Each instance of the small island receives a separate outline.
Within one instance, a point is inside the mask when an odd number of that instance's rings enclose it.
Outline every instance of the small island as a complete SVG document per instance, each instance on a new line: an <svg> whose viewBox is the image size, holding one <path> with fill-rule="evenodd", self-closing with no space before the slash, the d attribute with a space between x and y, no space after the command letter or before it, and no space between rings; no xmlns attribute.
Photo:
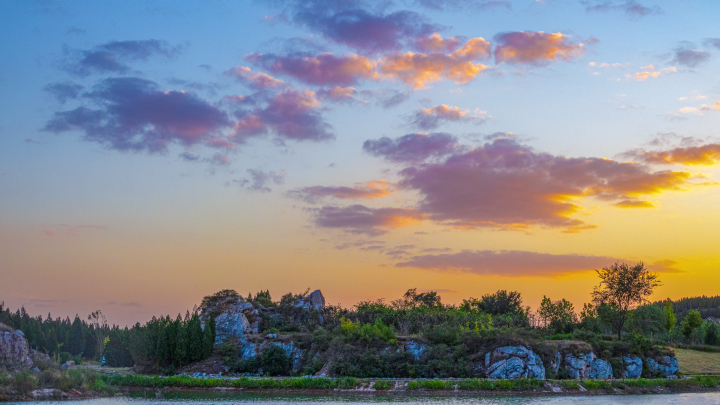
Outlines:
<svg viewBox="0 0 720 405"><path fill-rule="evenodd" d="M321 290L285 295L275 302L267 290L245 296L228 289L204 298L198 307L174 318L165 316L131 327L108 326L99 310L89 316L88 320L32 317L23 311L0 310L0 400L77 398L118 394L185 390L222 392L245 391L345 393L463 395L567 395L657 393L717 390L720 378L713 375L685 375L676 352L704 351L705 357L720 359L718 324L711 318L703 320L699 310L686 308L698 299L649 303L647 298L660 281L641 264L616 263L599 271L600 283L578 317L569 301L545 298L535 313L523 304L519 292L503 290L477 298L467 298L459 305L445 305L436 292L410 289L403 296L388 303L382 299L360 302L350 309L327 304ZM676 314L675 307L683 308L684 314ZM705 303L719 300L705 297Z"/></svg>

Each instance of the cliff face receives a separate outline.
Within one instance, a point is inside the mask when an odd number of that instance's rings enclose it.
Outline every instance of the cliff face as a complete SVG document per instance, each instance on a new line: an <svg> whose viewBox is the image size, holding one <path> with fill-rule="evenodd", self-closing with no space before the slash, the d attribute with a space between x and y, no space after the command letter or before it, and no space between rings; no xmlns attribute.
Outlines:
<svg viewBox="0 0 720 405"><path fill-rule="evenodd" d="M0 333L0 369L4 368L8 371L12 372L28 370L32 367L33 362L29 356L30 352L29 344L22 331L18 330L11 332L6 331Z"/></svg>

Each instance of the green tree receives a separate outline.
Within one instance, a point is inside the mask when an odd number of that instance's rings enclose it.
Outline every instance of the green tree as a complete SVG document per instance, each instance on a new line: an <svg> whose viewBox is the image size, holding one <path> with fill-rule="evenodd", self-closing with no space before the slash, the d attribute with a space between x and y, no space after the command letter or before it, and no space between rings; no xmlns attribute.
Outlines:
<svg viewBox="0 0 720 405"><path fill-rule="evenodd" d="M669 334L671 330L675 326L677 322L677 318L675 314L673 306L673 302L668 298L663 304L664 321L663 325Z"/></svg>
<svg viewBox="0 0 720 405"><path fill-rule="evenodd" d="M564 299L554 302L545 295L538 310L538 315L547 329L552 333L562 333L568 331L569 326L578 321L577 316L574 311L574 307L572 303Z"/></svg>
<svg viewBox="0 0 720 405"><path fill-rule="evenodd" d="M215 342L216 333L215 328L216 327L215 320L215 316L211 314L209 319L206 323L203 333L203 358L209 357L212 353Z"/></svg>
<svg viewBox="0 0 720 405"><path fill-rule="evenodd" d="M82 354L84 350L84 342L83 325L78 315L76 315L71 327L66 346L66 350L73 355L77 356Z"/></svg>
<svg viewBox="0 0 720 405"><path fill-rule="evenodd" d="M264 374L273 376L286 375L290 372L290 360L283 348L272 343L268 348L266 348L262 354L262 361L261 359Z"/></svg>
<svg viewBox="0 0 720 405"><path fill-rule="evenodd" d="M688 314L684 319L681 324L682 333L686 339L690 339L694 330L702 325L703 320L699 311L697 310L690 310Z"/></svg>
<svg viewBox="0 0 720 405"><path fill-rule="evenodd" d="M627 324L628 329L637 334L641 334L646 336L653 337L658 333L665 331L665 314L662 308L656 305L643 305L630 312L628 315Z"/></svg>
<svg viewBox="0 0 720 405"><path fill-rule="evenodd" d="M716 346L720 345L720 325L712 320L706 321L707 324L705 330L703 342L707 345L712 345Z"/></svg>
<svg viewBox="0 0 720 405"><path fill-rule="evenodd" d="M174 364L179 366L183 365L187 363L188 351L188 330L186 325L178 314L178 316L175 322L176 335L175 336L175 341Z"/></svg>
<svg viewBox="0 0 720 405"><path fill-rule="evenodd" d="M203 356L203 331L201 326L201 322L196 312L191 318L187 325L188 333L188 358L189 362L195 362L201 360Z"/></svg>
<svg viewBox="0 0 720 405"><path fill-rule="evenodd" d="M660 285L657 274L649 272L641 261L633 266L623 263L617 263L596 271L601 280L600 285L596 286L592 294L593 301L596 305L607 304L614 313L609 319L612 328L620 339L629 311L633 308L646 302L648 297L652 294L654 288Z"/></svg>

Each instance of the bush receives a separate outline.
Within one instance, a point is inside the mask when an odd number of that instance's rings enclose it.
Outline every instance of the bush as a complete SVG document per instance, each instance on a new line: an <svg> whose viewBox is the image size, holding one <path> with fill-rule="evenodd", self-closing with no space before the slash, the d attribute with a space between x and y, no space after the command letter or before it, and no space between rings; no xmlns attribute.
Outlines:
<svg viewBox="0 0 720 405"><path fill-rule="evenodd" d="M57 378L52 372L46 371L40 375L38 383L39 383L40 387L45 388L54 388L56 384L57 380Z"/></svg>
<svg viewBox="0 0 720 405"><path fill-rule="evenodd" d="M426 339L432 343L437 344L456 345L460 340L461 327L459 327L447 324L441 324L437 325L428 325L423 328L423 334Z"/></svg>
<svg viewBox="0 0 720 405"><path fill-rule="evenodd" d="M283 348L277 345L269 345L271 346L265 349L261 356L261 362L264 373L271 376L287 375L290 370L290 360Z"/></svg>
<svg viewBox="0 0 720 405"><path fill-rule="evenodd" d="M378 319L372 324L359 322L359 321L354 322L344 317L340 319L340 325L342 334L349 340L356 340L370 342L386 342L392 344L397 344L398 342L396 335L391 328L383 324L382 320Z"/></svg>
<svg viewBox="0 0 720 405"><path fill-rule="evenodd" d="M387 390L395 386L393 381L383 380L377 380L373 382L373 388L377 390Z"/></svg>
<svg viewBox="0 0 720 405"><path fill-rule="evenodd" d="M15 390L25 395L37 388L37 381L31 372L26 371L24 372L16 373L14 376L13 386Z"/></svg>

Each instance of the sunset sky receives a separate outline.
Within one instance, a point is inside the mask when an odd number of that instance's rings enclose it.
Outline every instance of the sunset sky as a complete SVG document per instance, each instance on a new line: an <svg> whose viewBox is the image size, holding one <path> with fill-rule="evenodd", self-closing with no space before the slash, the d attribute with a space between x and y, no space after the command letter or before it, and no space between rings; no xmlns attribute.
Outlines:
<svg viewBox="0 0 720 405"><path fill-rule="evenodd" d="M598 279L593 270L621 261L643 261L664 282L651 299L720 294L720 14L716 0L596 0L307 0L150 2L5 1L0 4L0 256L0 302L13 309L23 306L33 315L82 316L100 308L110 321L124 325L190 309L205 296L228 287L244 294L269 289L274 300L288 292L321 289L329 303L350 306L363 299L396 299L409 288L438 291L447 304L505 289L521 291L525 305L536 308L543 296L569 299L579 311Z"/></svg>

